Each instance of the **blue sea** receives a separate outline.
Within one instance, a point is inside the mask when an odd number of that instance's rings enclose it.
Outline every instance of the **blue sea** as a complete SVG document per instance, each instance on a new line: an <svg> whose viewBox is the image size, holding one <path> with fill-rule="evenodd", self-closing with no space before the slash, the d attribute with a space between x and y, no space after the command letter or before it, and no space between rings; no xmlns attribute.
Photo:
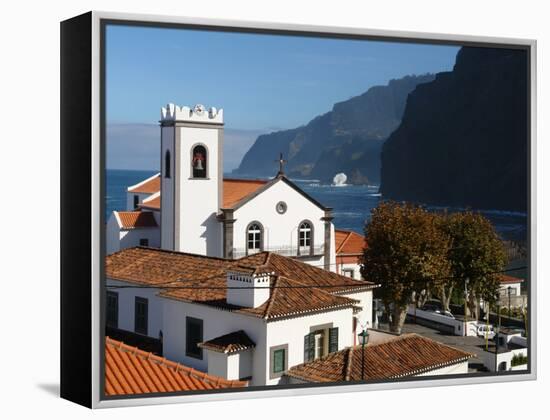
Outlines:
<svg viewBox="0 0 550 420"><path fill-rule="evenodd" d="M376 207L381 197L376 186L338 186L326 185L310 180L298 180L292 180L309 194L325 206L333 208L334 223L337 228L352 230L362 234L365 221L369 221L371 208ZM113 210L123 210L126 206L126 191L127 187L135 184L155 174L158 171L107 170L106 183L106 217L108 218ZM494 210L481 211L494 225L503 238L508 240L525 241L527 228L527 215L523 213ZM434 211L442 210L442 207L430 207ZM449 208L449 211L457 211L462 209Z"/></svg>

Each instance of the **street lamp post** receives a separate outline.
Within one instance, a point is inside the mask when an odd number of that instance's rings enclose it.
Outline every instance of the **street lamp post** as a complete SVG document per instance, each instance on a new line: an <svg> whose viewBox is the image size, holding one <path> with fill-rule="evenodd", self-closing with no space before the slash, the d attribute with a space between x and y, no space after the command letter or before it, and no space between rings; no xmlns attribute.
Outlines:
<svg viewBox="0 0 550 420"><path fill-rule="evenodd" d="M468 283L468 278L465 278L464 289L464 336L467 336L468 323L467 310L467 305L468 293L467 289Z"/></svg>
<svg viewBox="0 0 550 420"><path fill-rule="evenodd" d="M366 328L362 331L362 332L358 334L359 339L361 343L362 349L362 355L361 376L361 380L364 380L364 369L365 345L368 344L369 336L369 334Z"/></svg>

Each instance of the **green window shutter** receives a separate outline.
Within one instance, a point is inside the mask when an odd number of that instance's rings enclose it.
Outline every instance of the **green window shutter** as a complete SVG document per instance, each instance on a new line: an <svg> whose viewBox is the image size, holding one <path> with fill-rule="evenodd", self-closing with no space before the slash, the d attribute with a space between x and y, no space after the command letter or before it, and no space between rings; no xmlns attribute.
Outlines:
<svg viewBox="0 0 550 420"><path fill-rule="evenodd" d="M329 353L335 352L338 351L338 328L336 327L334 328L330 328L329 331Z"/></svg>
<svg viewBox="0 0 550 420"><path fill-rule="evenodd" d="M314 359L315 351L315 340L314 335L315 334L311 333L304 336L304 362L308 362L313 360Z"/></svg>
<svg viewBox="0 0 550 420"><path fill-rule="evenodd" d="M273 372L276 373L280 373L284 371L285 369L285 350L283 349L278 349L280 350L275 350L273 354Z"/></svg>

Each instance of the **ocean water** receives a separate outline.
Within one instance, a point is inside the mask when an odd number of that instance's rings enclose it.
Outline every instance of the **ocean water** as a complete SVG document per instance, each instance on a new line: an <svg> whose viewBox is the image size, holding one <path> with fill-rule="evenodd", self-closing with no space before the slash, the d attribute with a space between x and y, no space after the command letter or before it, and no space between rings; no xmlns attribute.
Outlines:
<svg viewBox="0 0 550 420"><path fill-rule="evenodd" d="M376 186L358 186L352 185L340 186L324 185L312 180L292 180L301 188L325 206L333 208L334 223L337 228L352 230L362 234L365 222L369 220L371 209L376 207L381 197ZM127 187L135 184L153 175L155 171L106 170L106 217L108 218L113 210L124 210L126 205L126 191ZM526 237L527 227L527 215L522 213L493 210L481 211L494 225L503 238L509 240L523 241ZM444 207L427 207L435 211L442 211ZM449 208L448 211L458 211L463 209Z"/></svg>

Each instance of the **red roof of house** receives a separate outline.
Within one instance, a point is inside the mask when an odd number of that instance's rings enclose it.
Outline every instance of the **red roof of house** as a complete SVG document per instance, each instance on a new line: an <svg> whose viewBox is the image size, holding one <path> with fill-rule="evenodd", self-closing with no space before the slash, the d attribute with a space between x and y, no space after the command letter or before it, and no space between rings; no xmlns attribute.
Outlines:
<svg viewBox="0 0 550 420"><path fill-rule="evenodd" d="M198 345L202 348L223 353L233 353L254 348L255 344L242 329L205 341Z"/></svg>
<svg viewBox="0 0 550 420"><path fill-rule="evenodd" d="M416 334L405 334L380 344L368 345L362 350L361 346L350 347L340 351L332 353L320 359L295 366L288 371L286 375L308 382L333 382L367 380L391 379L416 375L446 366L452 365L466 361L475 355ZM364 375L362 375L362 359L364 355Z"/></svg>
<svg viewBox="0 0 550 420"><path fill-rule="evenodd" d="M160 190L160 173L159 173L135 185L128 188L128 192L137 193L147 193L152 194Z"/></svg>
<svg viewBox="0 0 550 420"><path fill-rule="evenodd" d="M105 347L105 395L120 395L203 390L227 388L245 387L248 382L232 380L228 380L208 374L152 354L110 338L106 336Z"/></svg>
<svg viewBox="0 0 550 420"><path fill-rule="evenodd" d="M106 276L111 279L138 284L148 284L163 289L159 295L169 298L211 306L224 310L262 318L269 320L283 317L302 316L309 313L355 307L358 301L338 295L364 291L376 287L372 282L354 280L293 259L273 253L265 252L235 260L230 260L151 248L136 247L122 250L106 257ZM226 300L227 271L251 274L258 273L270 273L270 295L265 303L256 308L242 307L228 304Z"/></svg>
<svg viewBox="0 0 550 420"><path fill-rule="evenodd" d="M121 211L117 212L122 228L127 229L139 228L154 227L159 227L154 217L152 212L132 211Z"/></svg>
<svg viewBox="0 0 550 420"><path fill-rule="evenodd" d="M262 187L269 181L261 180L233 179L223 179L223 199L222 208L231 208L245 198L254 193ZM155 178L144 181L144 183L128 189L129 192L134 192L159 193L159 195L150 200L143 200L145 201L138 205L142 208L157 210L161 209L160 190L160 174L157 174Z"/></svg>
<svg viewBox="0 0 550 420"><path fill-rule="evenodd" d="M501 277L500 282L502 284L508 284L521 283L525 280L524 279L507 275L502 274L500 277Z"/></svg>
<svg viewBox="0 0 550 420"><path fill-rule="evenodd" d="M357 233L352 231L343 230L335 229L335 244L336 254L339 255L343 254L350 255L363 254L363 248L367 245L365 237Z"/></svg>

